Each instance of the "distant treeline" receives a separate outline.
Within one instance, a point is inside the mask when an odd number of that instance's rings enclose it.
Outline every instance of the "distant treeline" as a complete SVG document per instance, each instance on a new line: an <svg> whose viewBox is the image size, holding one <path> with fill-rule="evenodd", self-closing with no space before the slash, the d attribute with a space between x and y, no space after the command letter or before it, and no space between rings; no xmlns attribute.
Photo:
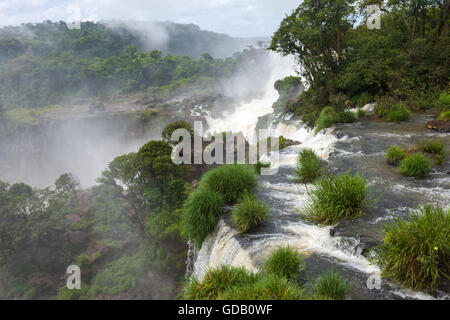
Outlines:
<svg viewBox="0 0 450 320"><path fill-rule="evenodd" d="M81 29L70 30L64 22L45 22L40 24L27 24L20 27L7 27L0 29L0 108L7 109L18 107L33 108L53 104L76 97L86 97L116 93L128 93L154 86L168 85L173 81L204 77L220 78L230 76L249 51L222 59L213 59L213 54L222 48L228 47L227 54L231 55L233 49L239 50L244 47L244 40L201 30L196 25L180 25L172 23L158 24L158 31L165 40L153 40L156 35L145 37L142 31L131 30L122 23L113 27L99 23L85 22L81 24ZM151 47L159 50L146 50Z"/></svg>

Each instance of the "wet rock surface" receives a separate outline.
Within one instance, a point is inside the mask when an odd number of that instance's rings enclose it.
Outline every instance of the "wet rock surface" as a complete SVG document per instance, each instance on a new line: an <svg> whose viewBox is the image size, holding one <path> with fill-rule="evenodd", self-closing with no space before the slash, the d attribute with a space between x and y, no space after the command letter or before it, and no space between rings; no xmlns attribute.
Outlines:
<svg viewBox="0 0 450 320"><path fill-rule="evenodd" d="M450 131L450 121L436 120L432 120L428 122L427 123L427 128L430 129L434 130L438 132L445 133L449 133Z"/></svg>

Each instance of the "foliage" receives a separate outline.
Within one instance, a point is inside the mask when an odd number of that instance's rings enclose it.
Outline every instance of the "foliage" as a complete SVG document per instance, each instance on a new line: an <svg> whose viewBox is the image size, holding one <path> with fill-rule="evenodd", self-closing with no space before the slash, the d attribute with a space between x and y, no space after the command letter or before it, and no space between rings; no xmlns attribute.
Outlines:
<svg viewBox="0 0 450 320"><path fill-rule="evenodd" d="M388 150L386 155L386 159L389 164L394 165L398 165L407 155L405 151L400 147L398 146L392 145Z"/></svg>
<svg viewBox="0 0 450 320"><path fill-rule="evenodd" d="M252 167L247 165L224 165L205 173L200 182L200 186L206 186L208 187L222 196L226 204L235 204L243 194L252 193L256 187L257 181L256 175Z"/></svg>
<svg viewBox="0 0 450 320"><path fill-rule="evenodd" d="M367 92L363 92L359 94L352 97L351 100L351 104L356 107L359 108L361 108L373 101L373 99L369 93Z"/></svg>
<svg viewBox="0 0 450 320"><path fill-rule="evenodd" d="M427 152L433 154L444 154L445 150L445 143L441 140L424 140L417 143L417 149L423 152Z"/></svg>
<svg viewBox="0 0 450 320"><path fill-rule="evenodd" d="M352 174L348 171L336 176L325 176L319 179L315 184L313 189L308 194L310 204L307 209L307 214L313 219L325 224L337 224L341 219L355 217L362 215L362 211L361 207L366 203L367 187L367 181L363 176L358 173Z"/></svg>
<svg viewBox="0 0 450 320"><path fill-rule="evenodd" d="M287 110L300 116L310 127L314 125L323 106L331 105L338 111L342 111L342 100L336 105L336 97L351 97L350 104L360 108L374 97L388 96L397 101L388 106L382 105L377 108L379 115L386 116L391 106L399 101L405 101L412 110L446 109L448 105L448 77L449 61L446 56L449 40L447 29L448 1L389 1L384 3L376 1L381 10L381 30L370 30L365 23L369 17L366 9L375 2L369 1L358 2L351 0L327 1L308 0L303 2L281 22L279 29L273 35L270 49L297 56L303 76L310 86ZM403 109L394 111L390 118L394 121L405 118L407 112ZM319 130L331 126L331 118L319 124ZM355 15L356 8L360 9L359 15ZM440 99L438 94L444 90Z"/></svg>
<svg viewBox="0 0 450 320"><path fill-rule="evenodd" d="M171 141L172 133L178 129L184 129L188 131L191 137L195 136L194 135L194 132L191 124L186 121L182 120L178 121L170 124L166 126L162 132L162 138L166 141L172 143L177 143L177 141Z"/></svg>
<svg viewBox="0 0 450 320"><path fill-rule="evenodd" d="M243 268L239 268L227 266L222 266L216 269L209 269L206 273L201 281L195 278L189 279L184 286L181 297L186 300L212 300L217 299L222 292L232 287L239 287L244 286L253 282L257 279L257 275L250 272Z"/></svg>
<svg viewBox="0 0 450 320"><path fill-rule="evenodd" d="M234 208L232 212L232 221L236 228L242 233L244 233L254 229L261 225L267 218L269 213L268 207L261 201L260 201L254 196L249 195L245 195L237 204Z"/></svg>
<svg viewBox="0 0 450 320"><path fill-rule="evenodd" d="M314 288L314 292L317 297L321 299L330 300L345 300L349 291L350 286L347 280L336 272L330 271L320 276L316 281L315 279Z"/></svg>
<svg viewBox="0 0 450 320"><path fill-rule="evenodd" d="M438 120L445 121L450 121L450 110L446 110L448 111L445 111L441 113L440 114L438 118Z"/></svg>
<svg viewBox="0 0 450 320"><path fill-rule="evenodd" d="M430 290L436 288L441 282L449 279L450 275L450 267L448 263L450 256L450 210L445 211L443 208L426 205L411 214L408 220L400 219L393 223L386 226L382 245L380 246L378 256L378 262L382 268L385 276L394 279L403 284L414 289L425 289Z"/></svg>
<svg viewBox="0 0 450 320"><path fill-rule="evenodd" d="M355 113L354 113L350 111L341 111L343 112L339 112L336 116L336 123L352 123L356 121L356 118Z"/></svg>
<svg viewBox="0 0 450 320"><path fill-rule="evenodd" d="M358 108L357 112L357 116L360 120L361 119L366 117L366 112L360 108Z"/></svg>
<svg viewBox="0 0 450 320"><path fill-rule="evenodd" d="M322 173L321 162L319 158L312 149L306 149L301 151L298 157L298 163L297 167L295 171L296 180L302 183L309 183L315 181Z"/></svg>
<svg viewBox="0 0 450 320"><path fill-rule="evenodd" d="M399 122L409 120L411 116L411 112L406 108L404 104L399 104L392 106L391 110L387 113L386 120L390 122Z"/></svg>
<svg viewBox="0 0 450 320"><path fill-rule="evenodd" d="M262 275L259 280L253 283L242 286L233 286L219 295L218 300L292 300L305 300L307 297L303 289L299 287L296 283L275 274Z"/></svg>
<svg viewBox="0 0 450 320"><path fill-rule="evenodd" d="M264 271L268 273L272 273L278 276L291 280L296 280L299 272L303 267L303 260L300 254L296 251L288 247L280 247L272 252L267 259L264 264Z"/></svg>
<svg viewBox="0 0 450 320"><path fill-rule="evenodd" d="M399 171L402 175L410 177L419 177L425 175L431 171L431 163L430 159L425 156L421 153L416 153L409 155L402 160L398 168Z"/></svg>
<svg viewBox="0 0 450 320"><path fill-rule="evenodd" d="M202 243L206 236L214 230L217 224L224 202L223 196L219 193L205 186L202 186L189 196L183 206L182 226L183 231L187 238L194 240L199 247Z"/></svg>
<svg viewBox="0 0 450 320"><path fill-rule="evenodd" d="M321 112L319 117L316 122L316 127L315 132L317 133L331 126L335 122L336 118L336 113L333 107L325 107Z"/></svg>

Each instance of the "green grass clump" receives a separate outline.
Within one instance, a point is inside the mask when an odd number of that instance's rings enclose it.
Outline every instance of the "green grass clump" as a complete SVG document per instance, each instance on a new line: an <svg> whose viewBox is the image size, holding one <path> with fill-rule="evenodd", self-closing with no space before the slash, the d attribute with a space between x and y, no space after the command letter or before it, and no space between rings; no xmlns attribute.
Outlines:
<svg viewBox="0 0 450 320"><path fill-rule="evenodd" d="M360 120L361 119L366 117L366 112L360 108L358 108L357 112L357 116Z"/></svg>
<svg viewBox="0 0 450 320"><path fill-rule="evenodd" d="M450 119L450 110L448 110L443 112L439 115L438 120L445 121L449 121Z"/></svg>
<svg viewBox="0 0 450 320"><path fill-rule="evenodd" d="M257 175L261 175L262 168L269 168L271 167L271 163L263 163L259 161L257 161L257 163L253 165L256 173Z"/></svg>
<svg viewBox="0 0 450 320"><path fill-rule="evenodd" d="M434 208L427 205L412 214L408 221L400 219L393 223L386 226L383 242L380 246L377 259L385 275L413 289L422 289L431 290L435 288L440 284L441 280L448 280L450 276L450 210L445 211L439 207Z"/></svg>
<svg viewBox="0 0 450 320"><path fill-rule="evenodd" d="M200 182L201 186L207 186L212 190L223 196L223 198L226 204L235 204L241 196L246 193L252 193L256 187L257 183L257 176L252 166L246 165L224 165L206 173L202 178Z"/></svg>
<svg viewBox="0 0 450 320"><path fill-rule="evenodd" d="M343 277L337 273L331 271L321 276L315 281L314 292L315 296L319 299L330 300L345 300L349 292L350 286L346 278Z"/></svg>
<svg viewBox="0 0 450 320"><path fill-rule="evenodd" d="M363 176L358 173L352 175L348 170L347 172L336 176L325 176L321 178L316 182L312 191L308 195L310 204L307 209L307 213L311 219L318 221L325 224L337 224L341 219L355 217L362 215L361 207L365 204L365 200L367 193L367 181Z"/></svg>
<svg viewBox="0 0 450 320"><path fill-rule="evenodd" d="M219 296L218 300L302 300L307 299L303 289L299 287L296 283L285 278L274 274L266 274L254 283L243 286L235 286L225 291Z"/></svg>
<svg viewBox="0 0 450 320"><path fill-rule="evenodd" d="M445 109L449 108L450 106L450 93L446 92L442 92L440 96L439 97L438 104L440 108Z"/></svg>
<svg viewBox="0 0 450 320"><path fill-rule="evenodd" d="M312 182L318 178L321 174L321 163L319 158L312 149L306 149L301 151L298 157L298 165L295 171L296 180L302 183L308 183Z"/></svg>
<svg viewBox="0 0 450 320"><path fill-rule="evenodd" d="M336 115L336 113L333 107L325 107L321 112L316 122L316 127L315 132L316 134L321 131L332 126L335 121Z"/></svg>
<svg viewBox="0 0 450 320"><path fill-rule="evenodd" d="M278 276L283 277L290 280L295 280L297 277L299 272L303 267L303 260L300 254L296 251L288 247L281 247L272 252L264 264L264 271L268 273L276 274Z"/></svg>
<svg viewBox="0 0 450 320"><path fill-rule="evenodd" d="M394 165L398 165L407 155L407 154L403 149L398 146L392 145L388 150L386 155L386 159L389 164Z"/></svg>
<svg viewBox="0 0 450 320"><path fill-rule="evenodd" d="M430 159L425 156L421 153L413 153L415 154L409 155L402 160L398 168L399 172L403 175L409 177L417 177L425 175L431 171L431 163Z"/></svg>
<svg viewBox="0 0 450 320"><path fill-rule="evenodd" d="M224 204L223 196L207 187L203 186L197 189L194 193L190 195L183 205L182 226L183 233L190 239L194 240L200 246L206 236L214 230L216 226Z"/></svg>
<svg viewBox="0 0 450 320"><path fill-rule="evenodd" d="M269 210L267 206L261 201L250 195L246 195L241 199L235 207L232 212L232 222L241 233L244 233L253 229L257 227L263 223L267 218Z"/></svg>
<svg viewBox="0 0 450 320"><path fill-rule="evenodd" d="M352 105L360 108L365 106L366 104L370 103L373 99L370 94L366 92L363 92L360 94L352 97L351 100Z"/></svg>
<svg viewBox="0 0 450 320"><path fill-rule="evenodd" d="M426 140L419 142L417 145L417 149L423 152L425 152L433 154L444 154L445 149L445 145L443 141L437 140Z"/></svg>
<svg viewBox="0 0 450 320"><path fill-rule="evenodd" d="M355 113L354 113L350 111L342 111L344 112L340 112L337 114L335 122L340 123L352 123L356 121L357 120L356 117Z"/></svg>
<svg viewBox="0 0 450 320"><path fill-rule="evenodd" d="M182 291L181 298L185 300L214 300L218 298L221 293L234 287L240 287L252 284L256 282L258 276L248 271L244 268L239 268L228 266L222 266L216 269L212 269L208 270L202 280L192 278L187 281Z"/></svg>
<svg viewBox="0 0 450 320"><path fill-rule="evenodd" d="M406 108L404 104L400 103L395 105L394 105L387 114L386 120L390 122L400 122L409 120L411 116L411 112Z"/></svg>

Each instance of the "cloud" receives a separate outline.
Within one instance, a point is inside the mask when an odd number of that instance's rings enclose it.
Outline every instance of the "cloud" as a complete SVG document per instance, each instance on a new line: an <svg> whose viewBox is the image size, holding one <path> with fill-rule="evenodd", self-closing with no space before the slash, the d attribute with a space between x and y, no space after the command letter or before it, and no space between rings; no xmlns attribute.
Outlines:
<svg viewBox="0 0 450 320"><path fill-rule="evenodd" d="M299 5L299 0L189 0L166 0L162 2L158 0L24 0L0 0L0 26L9 25L17 25L28 22L41 22L45 20L59 21L60 20L67 21L70 15L66 9L70 6L76 6L80 8L82 20L108 20L112 19L131 20L173 21L180 23L193 23L198 25L203 29L225 33L235 36L245 37L254 36L269 36L275 31L283 17Z"/></svg>

